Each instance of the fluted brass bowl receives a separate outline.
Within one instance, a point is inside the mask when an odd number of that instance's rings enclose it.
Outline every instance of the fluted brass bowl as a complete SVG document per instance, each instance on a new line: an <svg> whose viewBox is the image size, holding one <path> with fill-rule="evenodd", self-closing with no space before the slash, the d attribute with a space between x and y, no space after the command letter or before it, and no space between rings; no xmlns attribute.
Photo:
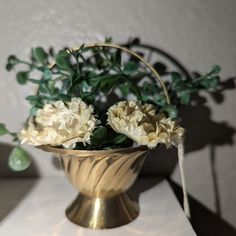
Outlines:
<svg viewBox="0 0 236 236"><path fill-rule="evenodd" d="M127 224L135 219L139 213L139 208L137 203L128 196L126 192L136 179L145 160L147 148L143 146L127 148L96 151L78 150L68 150L50 147L51 146L40 146L41 149L45 151L54 153L58 155L65 173L72 184L79 190L79 194L77 197L67 209L66 214L69 220L80 226L96 229L112 228Z"/></svg>

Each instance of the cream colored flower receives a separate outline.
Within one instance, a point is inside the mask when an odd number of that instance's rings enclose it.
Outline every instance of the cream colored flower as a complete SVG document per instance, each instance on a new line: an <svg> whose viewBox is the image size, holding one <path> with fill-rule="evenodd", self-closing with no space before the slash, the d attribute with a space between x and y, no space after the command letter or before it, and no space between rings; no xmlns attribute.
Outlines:
<svg viewBox="0 0 236 236"><path fill-rule="evenodd" d="M107 113L108 117L108 122L111 126L116 132L124 134L130 138L134 140L136 136L141 136L143 131L139 125L141 121L142 121L144 117L144 113L141 111L139 103L138 103L134 101L122 101L117 104L110 107Z"/></svg>
<svg viewBox="0 0 236 236"><path fill-rule="evenodd" d="M146 145L150 148L156 147L158 143L165 143L168 148L172 144L176 144L182 137L184 133L184 129L178 126L175 122L168 118L162 113L156 114L157 112L154 106L150 104L143 104L142 106L140 102L132 101L123 101L109 108L108 113L108 122L111 126L116 132L124 134L136 142L140 145Z"/></svg>
<svg viewBox="0 0 236 236"><path fill-rule="evenodd" d="M62 145L66 148L73 149L77 141L78 142L89 143L90 137L96 125L97 121L93 115L93 107L87 105L79 98L72 98L72 102L63 103L62 101L58 101L45 105L43 109L39 109L35 118L34 119L30 119L27 125L27 128L20 131L19 137L22 143L27 143L36 146L42 145L46 145L57 146Z"/></svg>

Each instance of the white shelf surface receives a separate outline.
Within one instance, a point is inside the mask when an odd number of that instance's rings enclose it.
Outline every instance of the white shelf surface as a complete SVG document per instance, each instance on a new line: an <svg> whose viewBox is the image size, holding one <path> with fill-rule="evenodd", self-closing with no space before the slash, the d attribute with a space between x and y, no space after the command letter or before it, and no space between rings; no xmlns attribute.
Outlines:
<svg viewBox="0 0 236 236"><path fill-rule="evenodd" d="M135 193L138 189L142 191L139 195L139 204L141 209L140 214L133 222L127 225L113 229L105 230L92 230L80 227L70 222L65 216L64 210L76 196L76 191L70 183L63 177L54 177L50 178L30 179L0 179L0 236L82 236L137 236L141 235L150 236L196 236L188 220L184 214L178 202L167 181L159 181L155 178L140 178L137 183Z"/></svg>

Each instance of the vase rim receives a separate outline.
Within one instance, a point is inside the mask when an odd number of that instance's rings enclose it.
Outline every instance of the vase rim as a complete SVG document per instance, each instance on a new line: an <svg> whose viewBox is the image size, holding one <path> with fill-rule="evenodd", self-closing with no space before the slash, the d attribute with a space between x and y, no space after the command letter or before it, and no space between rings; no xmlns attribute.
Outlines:
<svg viewBox="0 0 236 236"><path fill-rule="evenodd" d="M148 147L143 145L135 147L119 148L103 150L74 150L59 148L48 145L42 145L36 147L44 151L49 152L55 153L61 155L75 155L77 154L82 155L93 154L97 154L122 153L122 152L127 153L137 151L148 151Z"/></svg>

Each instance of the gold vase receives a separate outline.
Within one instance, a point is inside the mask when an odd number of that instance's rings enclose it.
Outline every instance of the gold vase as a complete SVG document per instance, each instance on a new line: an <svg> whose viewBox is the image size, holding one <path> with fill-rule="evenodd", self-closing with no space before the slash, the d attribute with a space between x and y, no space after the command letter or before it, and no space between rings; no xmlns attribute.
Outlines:
<svg viewBox="0 0 236 236"><path fill-rule="evenodd" d="M138 216L139 210L138 204L128 196L126 192L136 179L143 164L148 150L146 146L118 149L96 151L76 150L70 150L54 148L49 146L39 146L45 151L52 152L58 155L61 161L65 173L69 180L80 192L78 196L71 205L67 208L66 213L67 217L73 222L78 225L94 229L114 228L128 223L132 221ZM125 52L142 62L154 75L162 88L165 96L167 104L170 104L170 98L166 87L155 68L138 54L122 46L108 43L96 43L89 45L83 45L83 48L89 48L104 47L117 49ZM80 50L80 48L66 51L69 53ZM53 68L54 62L49 68Z"/></svg>
<svg viewBox="0 0 236 236"><path fill-rule="evenodd" d="M130 186L134 183L145 160L147 148L143 146L137 147L118 149L96 151L78 150L68 150L55 148L48 146L39 147L45 151L56 153L59 157L63 168L66 175L72 184L79 190L79 194L66 211L67 218L74 223L81 226L94 229L102 229L118 227L127 224L135 219L139 213L138 203L131 199L126 192Z"/></svg>

